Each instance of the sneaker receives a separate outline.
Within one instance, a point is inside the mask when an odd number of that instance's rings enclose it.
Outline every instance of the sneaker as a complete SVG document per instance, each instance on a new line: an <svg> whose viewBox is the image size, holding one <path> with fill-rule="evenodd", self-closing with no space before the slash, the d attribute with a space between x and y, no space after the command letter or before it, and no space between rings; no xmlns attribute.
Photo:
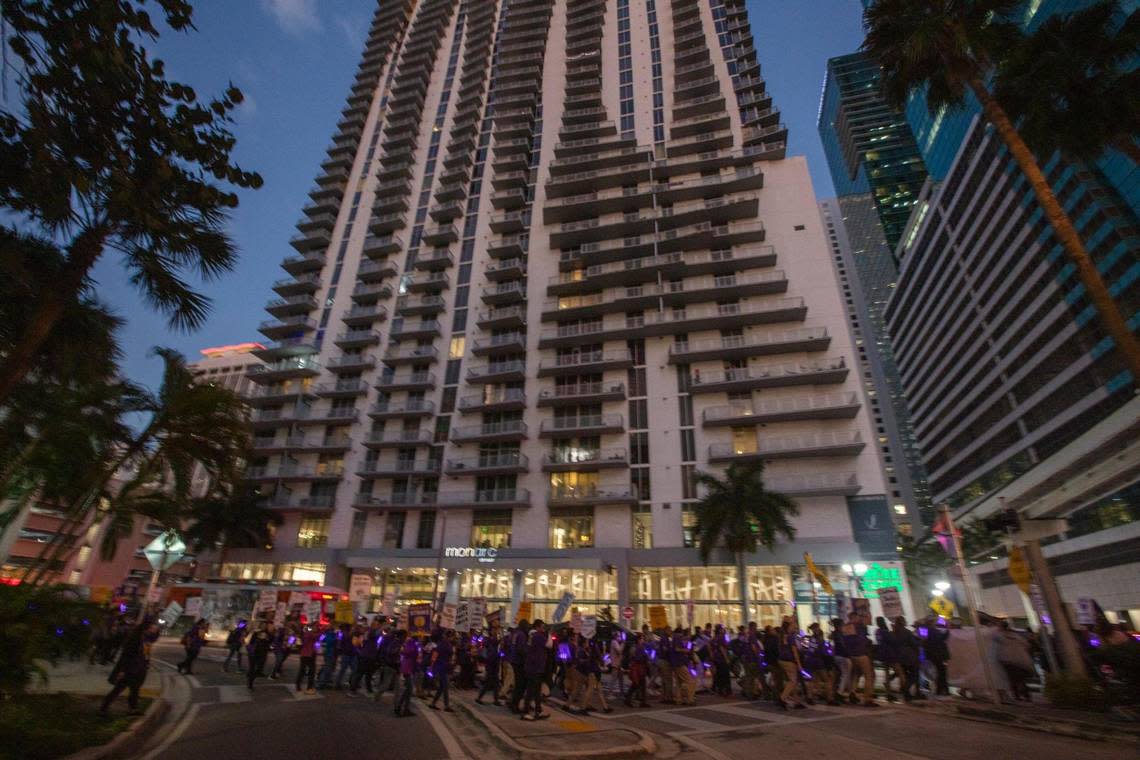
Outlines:
<svg viewBox="0 0 1140 760"><path fill-rule="evenodd" d="M535 720L542 720L550 718L551 714L547 712L543 712L535 715Z"/></svg>
<svg viewBox="0 0 1140 760"><path fill-rule="evenodd" d="M529 714L524 714L521 716L521 720L525 721L529 721L531 722L536 720L536 719L533 715Z"/></svg>

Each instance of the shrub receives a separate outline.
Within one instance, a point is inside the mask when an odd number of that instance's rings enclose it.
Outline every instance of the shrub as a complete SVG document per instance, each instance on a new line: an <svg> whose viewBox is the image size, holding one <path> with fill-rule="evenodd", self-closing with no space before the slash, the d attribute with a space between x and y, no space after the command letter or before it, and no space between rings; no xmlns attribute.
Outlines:
<svg viewBox="0 0 1140 760"><path fill-rule="evenodd" d="M96 610L95 606L81 599L65 587L57 586L0 585L0 695L10 695L23 692L37 675L46 682L47 674L39 660L55 664L63 657L83 655L90 643L90 621Z"/></svg>

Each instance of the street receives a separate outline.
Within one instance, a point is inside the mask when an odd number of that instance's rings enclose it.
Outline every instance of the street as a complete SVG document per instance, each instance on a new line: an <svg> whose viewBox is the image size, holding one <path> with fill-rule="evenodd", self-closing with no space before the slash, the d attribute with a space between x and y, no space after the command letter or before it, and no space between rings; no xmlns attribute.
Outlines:
<svg viewBox="0 0 1140 760"><path fill-rule="evenodd" d="M712 760L744 760L775 753L785 758L815 758L838 755L855 760L923 758L934 760L989 760L1007 757L1031 757L1035 760L1115 760L1132 748L922 713L919 709L883 705L876 710L854 707L814 707L785 713L767 702L728 701L702 693L696 707L626 708L616 699L613 714L569 715L552 702L553 719L542 727L523 723L529 730L512 734L525 747L572 750L590 745L587 733L627 727L648 733L658 745L657 758L708 758ZM139 756L148 760L197 760L201 758L275 758L298 755L334 758L366 756L382 751L386 758L424 760L526 756L526 751L513 754L487 740L478 725L460 710L453 714L434 713L418 700L412 705L418 717L403 721L392 716L390 694L379 706L366 696L351 698L342 693L297 694L292 683L297 663L295 657L286 662L285 677L277 681L260 678L251 694L238 672L223 673L219 665L225 653L216 648L204 649L190 678L176 675L172 666L181 659L181 647L164 641L157 646L155 659L172 686L190 698L185 710L177 708ZM497 718L508 730L518 725L500 708L474 705L472 692L452 691L455 703Z"/></svg>

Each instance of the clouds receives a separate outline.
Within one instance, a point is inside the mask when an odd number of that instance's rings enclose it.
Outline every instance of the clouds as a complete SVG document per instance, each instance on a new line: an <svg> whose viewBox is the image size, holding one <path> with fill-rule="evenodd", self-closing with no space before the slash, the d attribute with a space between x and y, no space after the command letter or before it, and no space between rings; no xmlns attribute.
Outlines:
<svg viewBox="0 0 1140 760"><path fill-rule="evenodd" d="M282 29L291 34L300 35L321 30L322 26L317 11L317 0L261 0L261 5L275 20Z"/></svg>

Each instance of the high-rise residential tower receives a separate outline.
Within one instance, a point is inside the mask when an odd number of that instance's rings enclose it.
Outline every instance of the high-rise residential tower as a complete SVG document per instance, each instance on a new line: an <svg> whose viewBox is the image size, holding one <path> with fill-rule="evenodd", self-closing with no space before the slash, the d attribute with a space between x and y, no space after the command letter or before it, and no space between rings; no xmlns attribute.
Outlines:
<svg viewBox="0 0 1140 760"><path fill-rule="evenodd" d="M263 333L275 342L260 353L271 363L255 374L256 457L248 472L271 506L286 515L272 551L232 550L223 575L346 583L350 574L371 576L374 606L389 593L401 604L441 594L515 608L523 601L547 620L566 591L584 611L630 607L644 621L649 604L666 604L671 621L683 621L690 600L696 621L776 620L790 602L812 596L798 569L807 550L825 567L875 559L869 580L895 578L894 539L873 430L848 367L853 346L804 160L784 158L785 130L761 79L744 0L407 0L380 3L352 95L293 246ZM694 546L695 473L766 459L768 486L794 496L801 506L796 541L738 559L720 552L704 567Z"/></svg>
<svg viewBox="0 0 1140 760"><path fill-rule="evenodd" d="M905 115L890 106L881 93L879 68L864 54L858 53L829 59L817 124L837 196L835 204L824 207L832 219L841 225L846 247L841 247L857 281L850 286L859 293L848 295L847 305L861 326L856 329L865 373L870 372L878 405L891 407L875 415L894 472L888 481L897 503L903 505L916 525L930 524L932 516L925 474L914 438L906 402L882 313L895 287L898 274L896 248L928 174Z"/></svg>

